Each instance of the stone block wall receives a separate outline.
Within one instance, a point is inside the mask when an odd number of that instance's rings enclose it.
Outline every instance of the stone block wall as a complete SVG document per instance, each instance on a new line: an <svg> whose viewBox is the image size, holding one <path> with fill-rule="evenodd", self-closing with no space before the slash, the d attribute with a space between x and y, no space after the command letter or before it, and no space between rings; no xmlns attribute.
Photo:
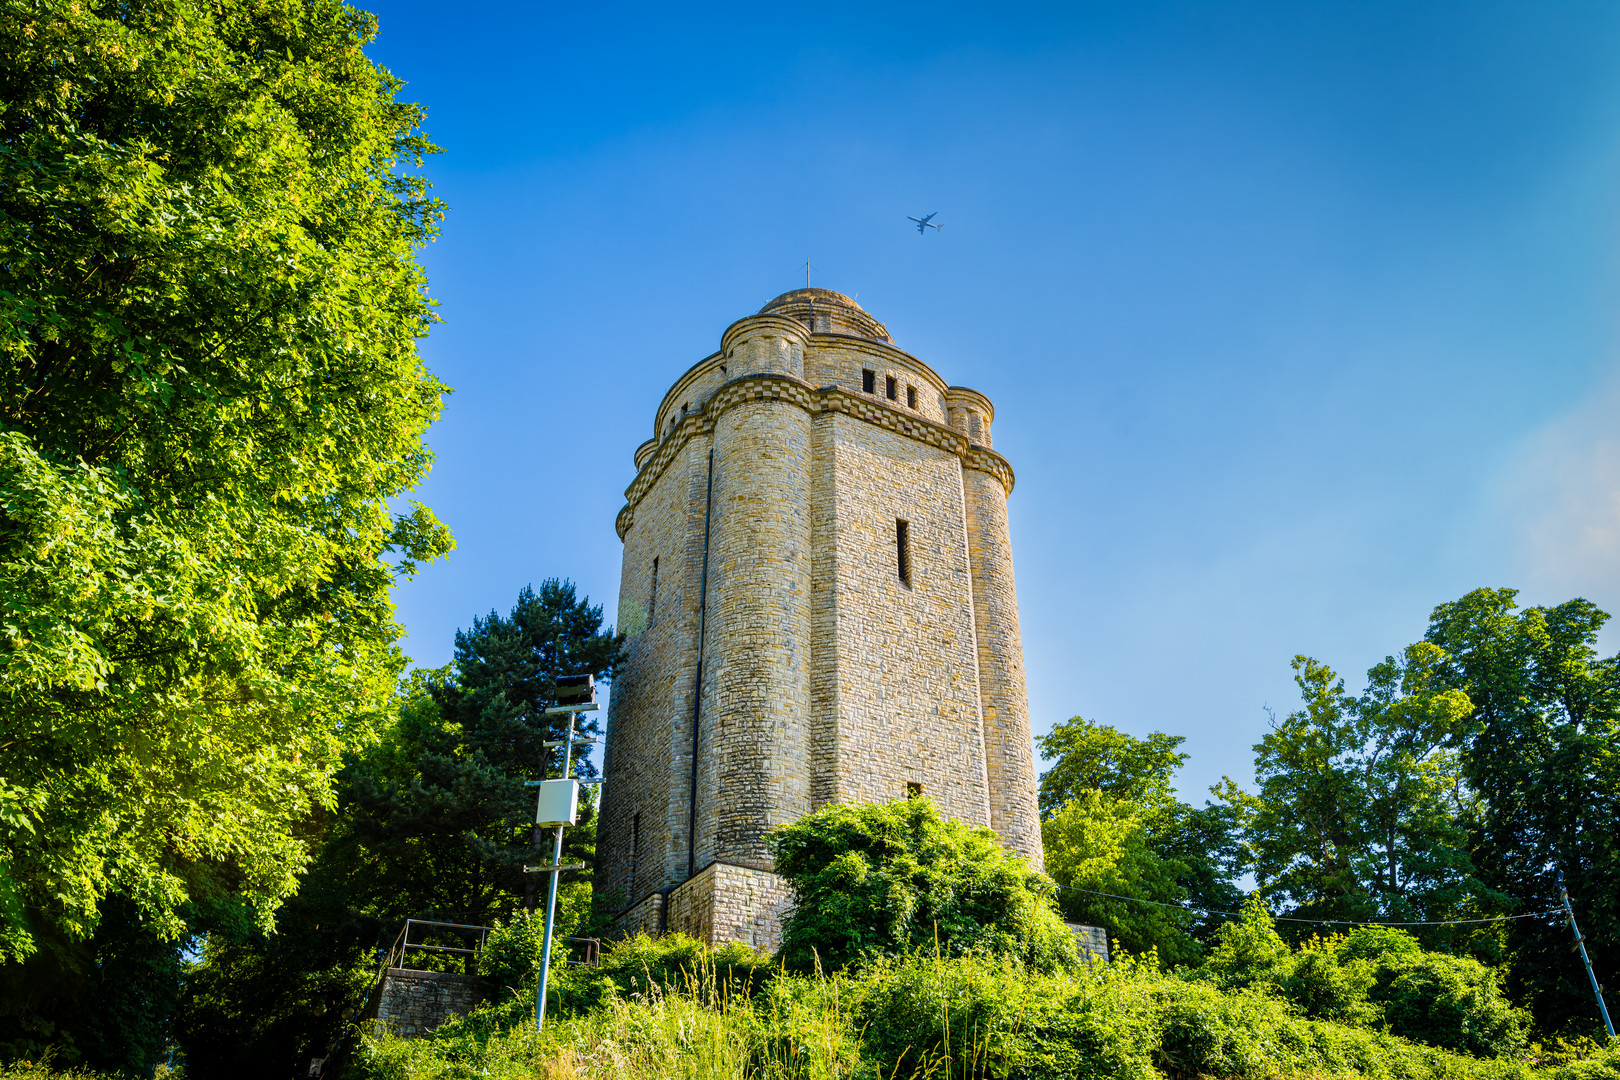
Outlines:
<svg viewBox="0 0 1620 1080"><path fill-rule="evenodd" d="M663 932L666 894L659 892L647 896L620 915L614 925L615 936L632 937L640 932L657 939Z"/></svg>
<svg viewBox="0 0 1620 1080"><path fill-rule="evenodd" d="M1109 945L1106 930L1100 927L1070 923L1066 924L1077 940L1082 957L1089 957L1106 963L1109 958Z"/></svg>
<svg viewBox="0 0 1620 1080"><path fill-rule="evenodd" d="M772 953L780 946L783 922L791 907L790 892L786 879L767 871L715 862L671 892L666 900L668 913L667 931L687 934L712 943L735 941Z"/></svg>
<svg viewBox="0 0 1620 1080"><path fill-rule="evenodd" d="M635 525L625 537L617 626L628 634L627 656L614 676L603 773L612 780L603 789L599 835L608 840L607 856L599 863L598 892L628 907L685 879L693 744L693 706L710 439L706 433L685 433L681 446L667 455L665 467L638 502Z"/></svg>
<svg viewBox="0 0 1620 1080"><path fill-rule="evenodd" d="M973 569L972 578L986 770L990 795L990 826L1010 848L1039 868L1044 865L1033 748L1006 505L1008 491L999 477L975 468L963 469L969 551Z"/></svg>
<svg viewBox="0 0 1620 1080"><path fill-rule="evenodd" d="M815 526L813 724L818 734L816 804L884 801L907 796L914 783L949 816L980 827L990 825L973 605L960 462L954 453L836 411L816 416L817 489L812 502ZM897 522L908 523L909 580L899 577Z"/></svg>
<svg viewBox="0 0 1620 1080"><path fill-rule="evenodd" d="M454 973L420 971L389 967L384 973L378 1001L376 1019L396 1035L407 1038L421 1037L434 1029L450 1017L467 1014L479 1000L482 982L478 977Z"/></svg>
<svg viewBox="0 0 1620 1080"><path fill-rule="evenodd" d="M798 819L810 810L809 706L811 658L810 609L811 545L810 510L811 416L796 402L765 398L736 405L715 419L715 455L701 715L696 850L698 866L716 860L767 869L770 861L762 838L771 827Z"/></svg>

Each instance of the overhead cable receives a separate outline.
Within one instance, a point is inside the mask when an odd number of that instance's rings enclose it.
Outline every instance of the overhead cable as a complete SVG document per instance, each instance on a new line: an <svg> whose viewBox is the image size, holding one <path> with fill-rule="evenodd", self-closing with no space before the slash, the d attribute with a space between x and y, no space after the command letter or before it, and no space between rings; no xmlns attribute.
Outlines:
<svg viewBox="0 0 1620 1080"><path fill-rule="evenodd" d="M1272 916L1274 921L1324 925L1405 927L1410 926L1437 926L1490 923L1540 917L1559 913L1559 908L1547 911L1471 919L1425 921L1393 921L1326 919L1310 919L1282 916ZM1150 901L1139 898L1061 885L1056 886L1062 890L1189 912L1239 917L1242 913L1197 906Z"/></svg>

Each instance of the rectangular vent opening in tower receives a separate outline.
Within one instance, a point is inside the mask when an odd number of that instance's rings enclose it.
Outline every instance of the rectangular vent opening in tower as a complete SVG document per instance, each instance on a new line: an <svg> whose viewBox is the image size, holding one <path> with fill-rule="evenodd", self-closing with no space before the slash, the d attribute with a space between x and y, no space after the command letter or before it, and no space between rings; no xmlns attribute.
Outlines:
<svg viewBox="0 0 1620 1080"><path fill-rule="evenodd" d="M875 380L876 376L874 371L863 369L862 376L862 389L864 393L870 394L875 392Z"/></svg>
<svg viewBox="0 0 1620 1080"><path fill-rule="evenodd" d="M917 392L914 386L908 385L906 389L906 397L907 407L913 409L917 408Z"/></svg>
<svg viewBox="0 0 1620 1080"><path fill-rule="evenodd" d="M911 582L911 557L909 541L909 523L902 519L897 519L896 523L897 563L898 576L901 582L909 586Z"/></svg>
<svg viewBox="0 0 1620 1080"><path fill-rule="evenodd" d="M897 380L892 376L886 376L885 381L885 396L890 400L896 400L897 396Z"/></svg>

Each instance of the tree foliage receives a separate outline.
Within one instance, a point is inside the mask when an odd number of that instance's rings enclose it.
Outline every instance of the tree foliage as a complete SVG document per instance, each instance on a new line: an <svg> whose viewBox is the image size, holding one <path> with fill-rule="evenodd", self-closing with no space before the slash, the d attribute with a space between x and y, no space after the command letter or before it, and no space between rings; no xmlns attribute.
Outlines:
<svg viewBox="0 0 1620 1080"><path fill-rule="evenodd" d="M1250 863L1267 895L1290 905L1291 916L1351 919L1439 920L1514 916L1496 923L1414 927L1426 945L1501 962L1510 994L1533 1009L1539 1026L1549 1036L1577 1038L1598 1030L1595 1005L1567 926L1553 913L1560 905L1554 874L1565 874L1600 983L1613 983L1620 946L1620 656L1601 657L1595 643L1609 616L1584 599L1519 611L1513 589L1480 589L1434 609L1425 639L1371 669L1364 693L1352 696L1329 667L1305 656L1294 661L1304 707L1278 723L1255 748L1258 790L1250 795L1226 780L1217 791L1241 818ZM1451 976L1430 973L1427 993L1450 993Z"/></svg>
<svg viewBox="0 0 1620 1080"><path fill-rule="evenodd" d="M1141 740L1108 726L1075 717L1036 740L1042 755L1057 760L1040 778L1046 869L1061 888L1058 901L1069 920L1105 927L1127 950L1156 949L1164 963L1194 963L1201 953L1199 939L1207 936L1222 918L1213 912L1229 910L1242 898L1232 884L1237 853L1231 812L1219 804L1196 808L1175 798L1171 777L1188 756L1177 749L1185 739L1156 732Z"/></svg>
<svg viewBox="0 0 1620 1080"><path fill-rule="evenodd" d="M306 877L298 893L278 910L273 934L250 926L231 933L216 930L201 942L200 954L188 965L170 1034L187 1077L229 1077L235 1080L280 1080L303 1071L310 1057L322 1057L344 1034L376 978L378 941L394 930L368 914L347 907L345 880L317 871Z"/></svg>
<svg viewBox="0 0 1620 1080"><path fill-rule="evenodd" d="M1462 743L1461 774L1480 800L1471 817L1469 843L1480 878L1510 901L1513 914L1559 908L1554 873L1563 870L1601 984L1620 983L1620 707L1620 656L1599 657L1596 636L1610 617L1585 599L1518 611L1514 589L1481 589L1434 609L1427 636L1448 658L1439 672L1444 684L1466 693L1474 707ZM1595 1029L1595 1006L1568 928L1557 918L1515 920L1509 927L1510 989L1530 1003L1546 1026Z"/></svg>
<svg viewBox="0 0 1620 1080"><path fill-rule="evenodd" d="M61 1066L86 1064L129 1075L147 1075L167 1054L170 1020L182 986L183 964L175 943L163 940L127 898L115 896L104 899L92 938L69 947L39 950L27 959L0 967L0 1061L49 1059Z"/></svg>
<svg viewBox="0 0 1620 1080"><path fill-rule="evenodd" d="M310 857L298 825L331 801L341 756L370 740L400 666L389 588L399 574L448 549L448 536L426 509L391 510L430 465L423 437L445 389L420 366L415 344L433 319L416 253L442 216L422 181L398 171L432 148L416 132L420 109L394 100L399 82L363 55L375 23L337 0L16 1L0 9L0 450L0 953L20 959L42 945L87 941L114 892L161 934L175 936L198 910L241 903L267 921Z"/></svg>
<svg viewBox="0 0 1620 1080"><path fill-rule="evenodd" d="M1049 818L1086 792L1097 791L1114 799L1160 801L1173 796L1172 776L1189 757L1178 749L1186 739L1155 732L1141 740L1113 728L1076 716L1035 740L1041 756L1054 762L1039 778L1039 807L1043 818Z"/></svg>
<svg viewBox="0 0 1620 1080"><path fill-rule="evenodd" d="M414 674L402 697L398 723L377 747L344 773L346 812L335 843L352 849L344 858L365 867L368 909L390 920L434 915L477 924L510 913L526 893L522 864L539 860L532 833L534 793L522 781L559 775L562 750L544 743L562 741L568 718L546 715L559 676L586 673L608 679L623 647L624 635L602 627L602 608L577 595L572 582L548 578L537 591L525 586L508 616L491 612L457 635L453 662L444 668ZM565 830L566 856L573 861L594 862L594 816L590 802L580 826ZM583 713L576 734L592 737L599 729L595 713ZM575 775L588 776L595 770L577 753Z"/></svg>
<svg viewBox="0 0 1620 1080"><path fill-rule="evenodd" d="M767 834L775 869L789 880L795 905L784 926L781 957L797 970L832 969L878 957L938 948L945 956L981 952L1015 957L1041 970L1074 963L1077 945L1053 906L1051 881L1003 848L993 833L942 817L933 801L920 796L881 804L833 804Z"/></svg>
<svg viewBox="0 0 1620 1080"><path fill-rule="evenodd" d="M1293 664L1305 707L1277 723L1255 748L1258 794L1248 795L1229 782L1218 790L1245 818L1245 832L1256 873L1270 895L1289 903L1296 917L1422 920L1477 913L1485 890L1475 878L1468 856L1464 819L1475 799L1463 784L1455 744L1471 708L1468 696L1440 681L1446 653L1430 643L1419 643L1371 668L1364 694L1351 696L1333 670L1309 657L1297 656Z"/></svg>

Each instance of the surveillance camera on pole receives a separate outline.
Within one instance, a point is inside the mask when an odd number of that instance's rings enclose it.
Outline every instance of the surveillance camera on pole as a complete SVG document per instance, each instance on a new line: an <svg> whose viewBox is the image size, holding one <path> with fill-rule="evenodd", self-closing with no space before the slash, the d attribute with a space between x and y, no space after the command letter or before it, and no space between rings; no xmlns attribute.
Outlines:
<svg viewBox="0 0 1620 1080"><path fill-rule="evenodd" d="M564 739L544 742L546 749L563 747L562 778L525 782L539 788L535 821L536 827L555 827L553 862L548 866L524 867L525 873L544 873L551 877L544 926L544 941L536 1010L537 1032L543 1025L553 938L559 874L566 870L584 869L583 864L561 865L564 827L576 825L580 779L570 776L574 747L594 744L595 738L575 736L576 714L597 709L594 677L590 674L562 676L556 680L553 705L545 710L545 715L567 714L569 718L567 735Z"/></svg>

